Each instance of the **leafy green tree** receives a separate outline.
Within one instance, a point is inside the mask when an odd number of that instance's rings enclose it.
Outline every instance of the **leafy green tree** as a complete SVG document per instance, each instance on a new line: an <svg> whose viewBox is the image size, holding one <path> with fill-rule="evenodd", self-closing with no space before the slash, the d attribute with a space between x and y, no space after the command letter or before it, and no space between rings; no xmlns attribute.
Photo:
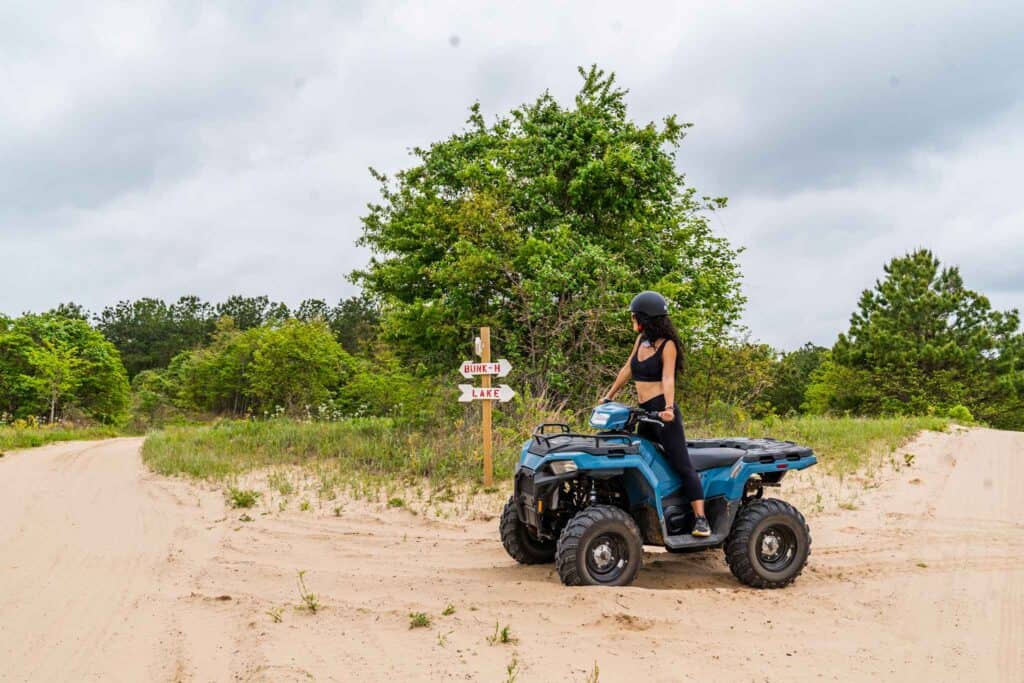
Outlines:
<svg viewBox="0 0 1024 683"><path fill-rule="evenodd" d="M771 385L765 396L776 413L781 414L801 412L807 388L812 374L826 357L827 349L808 342L799 349L783 354L774 367Z"/></svg>
<svg viewBox="0 0 1024 683"><path fill-rule="evenodd" d="M627 115L624 90L615 87L614 77L594 68L580 71L584 82L572 108L563 107L548 93L487 125L478 104L472 107L467 129L427 148L415 148L417 164L390 179L376 172L383 199L363 219L362 243L374 252L369 267L353 275L369 295L382 301L382 331L409 364L426 373L450 371L465 354L477 326L490 324L496 349L515 363L535 394L590 395L621 360L633 337L625 307L635 292L655 288L670 298L674 317L686 345L693 348L723 339L743 309L736 252L710 229L707 212L724 205L725 200L700 197L677 170L675 154L688 126L668 116L660 125L634 123Z"/></svg>
<svg viewBox="0 0 1024 683"><path fill-rule="evenodd" d="M849 332L841 334L833 350L829 367L825 367L815 380L821 385L813 390L819 409L824 401L829 409L845 409L861 413L923 413L934 409L944 413L958 405L966 406L975 417L1001 427L1024 428L1024 344L1018 311L995 311L986 297L965 287L957 267L941 268L938 260L929 250L920 250L892 260L885 267L885 277L861 295L858 310L852 315Z"/></svg>
<svg viewBox="0 0 1024 683"><path fill-rule="evenodd" d="M680 379L679 400L685 419L692 421L706 422L719 418L716 408L723 407L729 410L739 409L749 414L759 415L769 410L766 395L771 386L775 361L775 352L769 345L742 341L734 341L715 345L705 345L694 350L687 359L686 371Z"/></svg>
<svg viewBox="0 0 1024 683"><path fill-rule="evenodd" d="M55 314L26 315L14 320L0 319L0 406L5 406L4 411L16 417L45 416L54 421L65 408L74 406L93 419L106 423L120 423L125 418L129 402L129 388L126 373L116 348L84 320Z"/></svg>
<svg viewBox="0 0 1024 683"><path fill-rule="evenodd" d="M327 319L332 331L345 350L352 354L366 352L378 335L380 320L380 311L375 301L365 293L340 300L331 311Z"/></svg>
<svg viewBox="0 0 1024 683"><path fill-rule="evenodd" d="M253 409L254 396L251 388L250 371L263 328L257 327L242 331L237 329L232 318L223 316L217 323L211 344L201 349L183 352L173 359L167 370L172 386L176 386L177 403L181 408L222 413L243 414Z"/></svg>
<svg viewBox="0 0 1024 683"><path fill-rule="evenodd" d="M114 306L105 308L96 319L97 327L121 352L126 367L131 377L143 370L166 367L174 356L184 350L198 347L208 342L216 320L213 307L193 296L184 296L170 306L160 299L144 298L133 301L122 301Z"/></svg>
<svg viewBox="0 0 1024 683"><path fill-rule="evenodd" d="M288 319L290 315L289 309L285 304L277 302L271 302L267 296L247 297L238 295L234 295L216 306L217 317L227 316L232 318L236 327L241 330L251 329L269 323L282 322Z"/></svg>
<svg viewBox="0 0 1024 683"><path fill-rule="evenodd" d="M48 313L55 316L88 321L92 316L85 308L74 302L60 303L56 308L53 309Z"/></svg>
<svg viewBox="0 0 1024 683"><path fill-rule="evenodd" d="M28 361L32 368L34 378L49 404L49 422L53 423L56 417L58 403L66 397L70 397L78 379L78 374L81 364L75 349L66 341L59 338L53 340L45 339L28 351Z"/></svg>
<svg viewBox="0 0 1024 683"><path fill-rule="evenodd" d="M334 338L326 324L322 322L305 323L291 319L279 326L266 328L255 349L250 374L253 394L265 410L281 405L288 414L296 414L327 401L354 369L352 359Z"/></svg>

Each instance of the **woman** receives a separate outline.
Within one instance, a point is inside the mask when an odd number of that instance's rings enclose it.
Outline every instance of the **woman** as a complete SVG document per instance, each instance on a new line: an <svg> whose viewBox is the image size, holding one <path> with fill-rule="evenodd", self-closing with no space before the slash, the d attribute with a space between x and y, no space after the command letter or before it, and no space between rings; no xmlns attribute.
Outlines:
<svg viewBox="0 0 1024 683"><path fill-rule="evenodd" d="M691 503L695 518L692 535L705 537L710 535L710 528L705 516L703 488L699 477L690 459L678 406L674 401L675 379L681 345L676 330L669 319L666 299L656 292L646 291L634 297L629 307L634 331L639 333L629 360L624 365L603 400L611 401L622 387L632 378L636 381L636 390L640 408L649 411L657 411L664 424L660 429L652 425L641 423L640 428L643 436L661 443L668 458L682 479L681 491Z"/></svg>

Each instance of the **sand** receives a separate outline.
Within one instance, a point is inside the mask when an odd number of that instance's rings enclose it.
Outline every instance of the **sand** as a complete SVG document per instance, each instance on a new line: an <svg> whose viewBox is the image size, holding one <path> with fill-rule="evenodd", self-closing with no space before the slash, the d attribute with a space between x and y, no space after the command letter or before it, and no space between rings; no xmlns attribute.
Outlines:
<svg viewBox="0 0 1024 683"><path fill-rule="evenodd" d="M504 553L495 528L502 498L487 496L465 522L349 499L281 513L269 496L241 522L243 511L228 509L219 489L149 474L139 459L140 439L64 443L0 457L0 680L251 681L510 680L521 681L592 681L596 664L599 681L1024 680L1024 523L1015 494L1024 478L1024 434L982 429L946 434L926 433L902 451L914 454L913 464L873 476L846 507L818 502L815 491L837 485L826 477L796 474L776 495L803 503L814 538L808 569L793 587L759 592L737 584L717 551L679 556L649 548L635 586L619 589L565 588L550 567L519 567ZM322 607L315 613L297 609L299 570ZM491 644L496 625L509 626L512 642ZM427 613L430 627L409 629L412 612Z"/></svg>

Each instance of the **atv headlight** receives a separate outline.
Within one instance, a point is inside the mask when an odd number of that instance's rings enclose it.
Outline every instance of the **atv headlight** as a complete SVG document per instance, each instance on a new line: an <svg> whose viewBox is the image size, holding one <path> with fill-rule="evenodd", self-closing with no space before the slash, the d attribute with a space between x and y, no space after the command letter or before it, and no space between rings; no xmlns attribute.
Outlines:
<svg viewBox="0 0 1024 683"><path fill-rule="evenodd" d="M550 466L554 474L558 475L576 471L578 468L576 463L571 460L560 460L551 462Z"/></svg>

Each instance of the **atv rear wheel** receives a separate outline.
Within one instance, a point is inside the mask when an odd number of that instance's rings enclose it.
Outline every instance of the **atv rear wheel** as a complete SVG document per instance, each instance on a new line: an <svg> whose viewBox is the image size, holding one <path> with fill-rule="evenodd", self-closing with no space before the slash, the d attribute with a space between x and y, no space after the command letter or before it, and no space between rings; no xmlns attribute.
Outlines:
<svg viewBox="0 0 1024 683"><path fill-rule="evenodd" d="M744 584L758 588L780 588L789 585L801 574L810 553L811 538L808 526L802 514L792 505L777 499L764 499L750 502L740 510L725 545L725 558L733 574Z"/></svg>
<svg viewBox="0 0 1024 683"><path fill-rule="evenodd" d="M556 545L555 541L542 541L534 537L527 526L520 521L518 517L514 500L510 498L504 508L500 519L499 530L503 546L511 557L521 564L540 564L552 562L555 557Z"/></svg>
<svg viewBox="0 0 1024 683"><path fill-rule="evenodd" d="M593 505L579 512L568 523L558 539L556 558L556 567L564 585L592 585L621 586L631 584L642 563L643 550L640 531L632 517L619 508L606 505Z"/></svg>

